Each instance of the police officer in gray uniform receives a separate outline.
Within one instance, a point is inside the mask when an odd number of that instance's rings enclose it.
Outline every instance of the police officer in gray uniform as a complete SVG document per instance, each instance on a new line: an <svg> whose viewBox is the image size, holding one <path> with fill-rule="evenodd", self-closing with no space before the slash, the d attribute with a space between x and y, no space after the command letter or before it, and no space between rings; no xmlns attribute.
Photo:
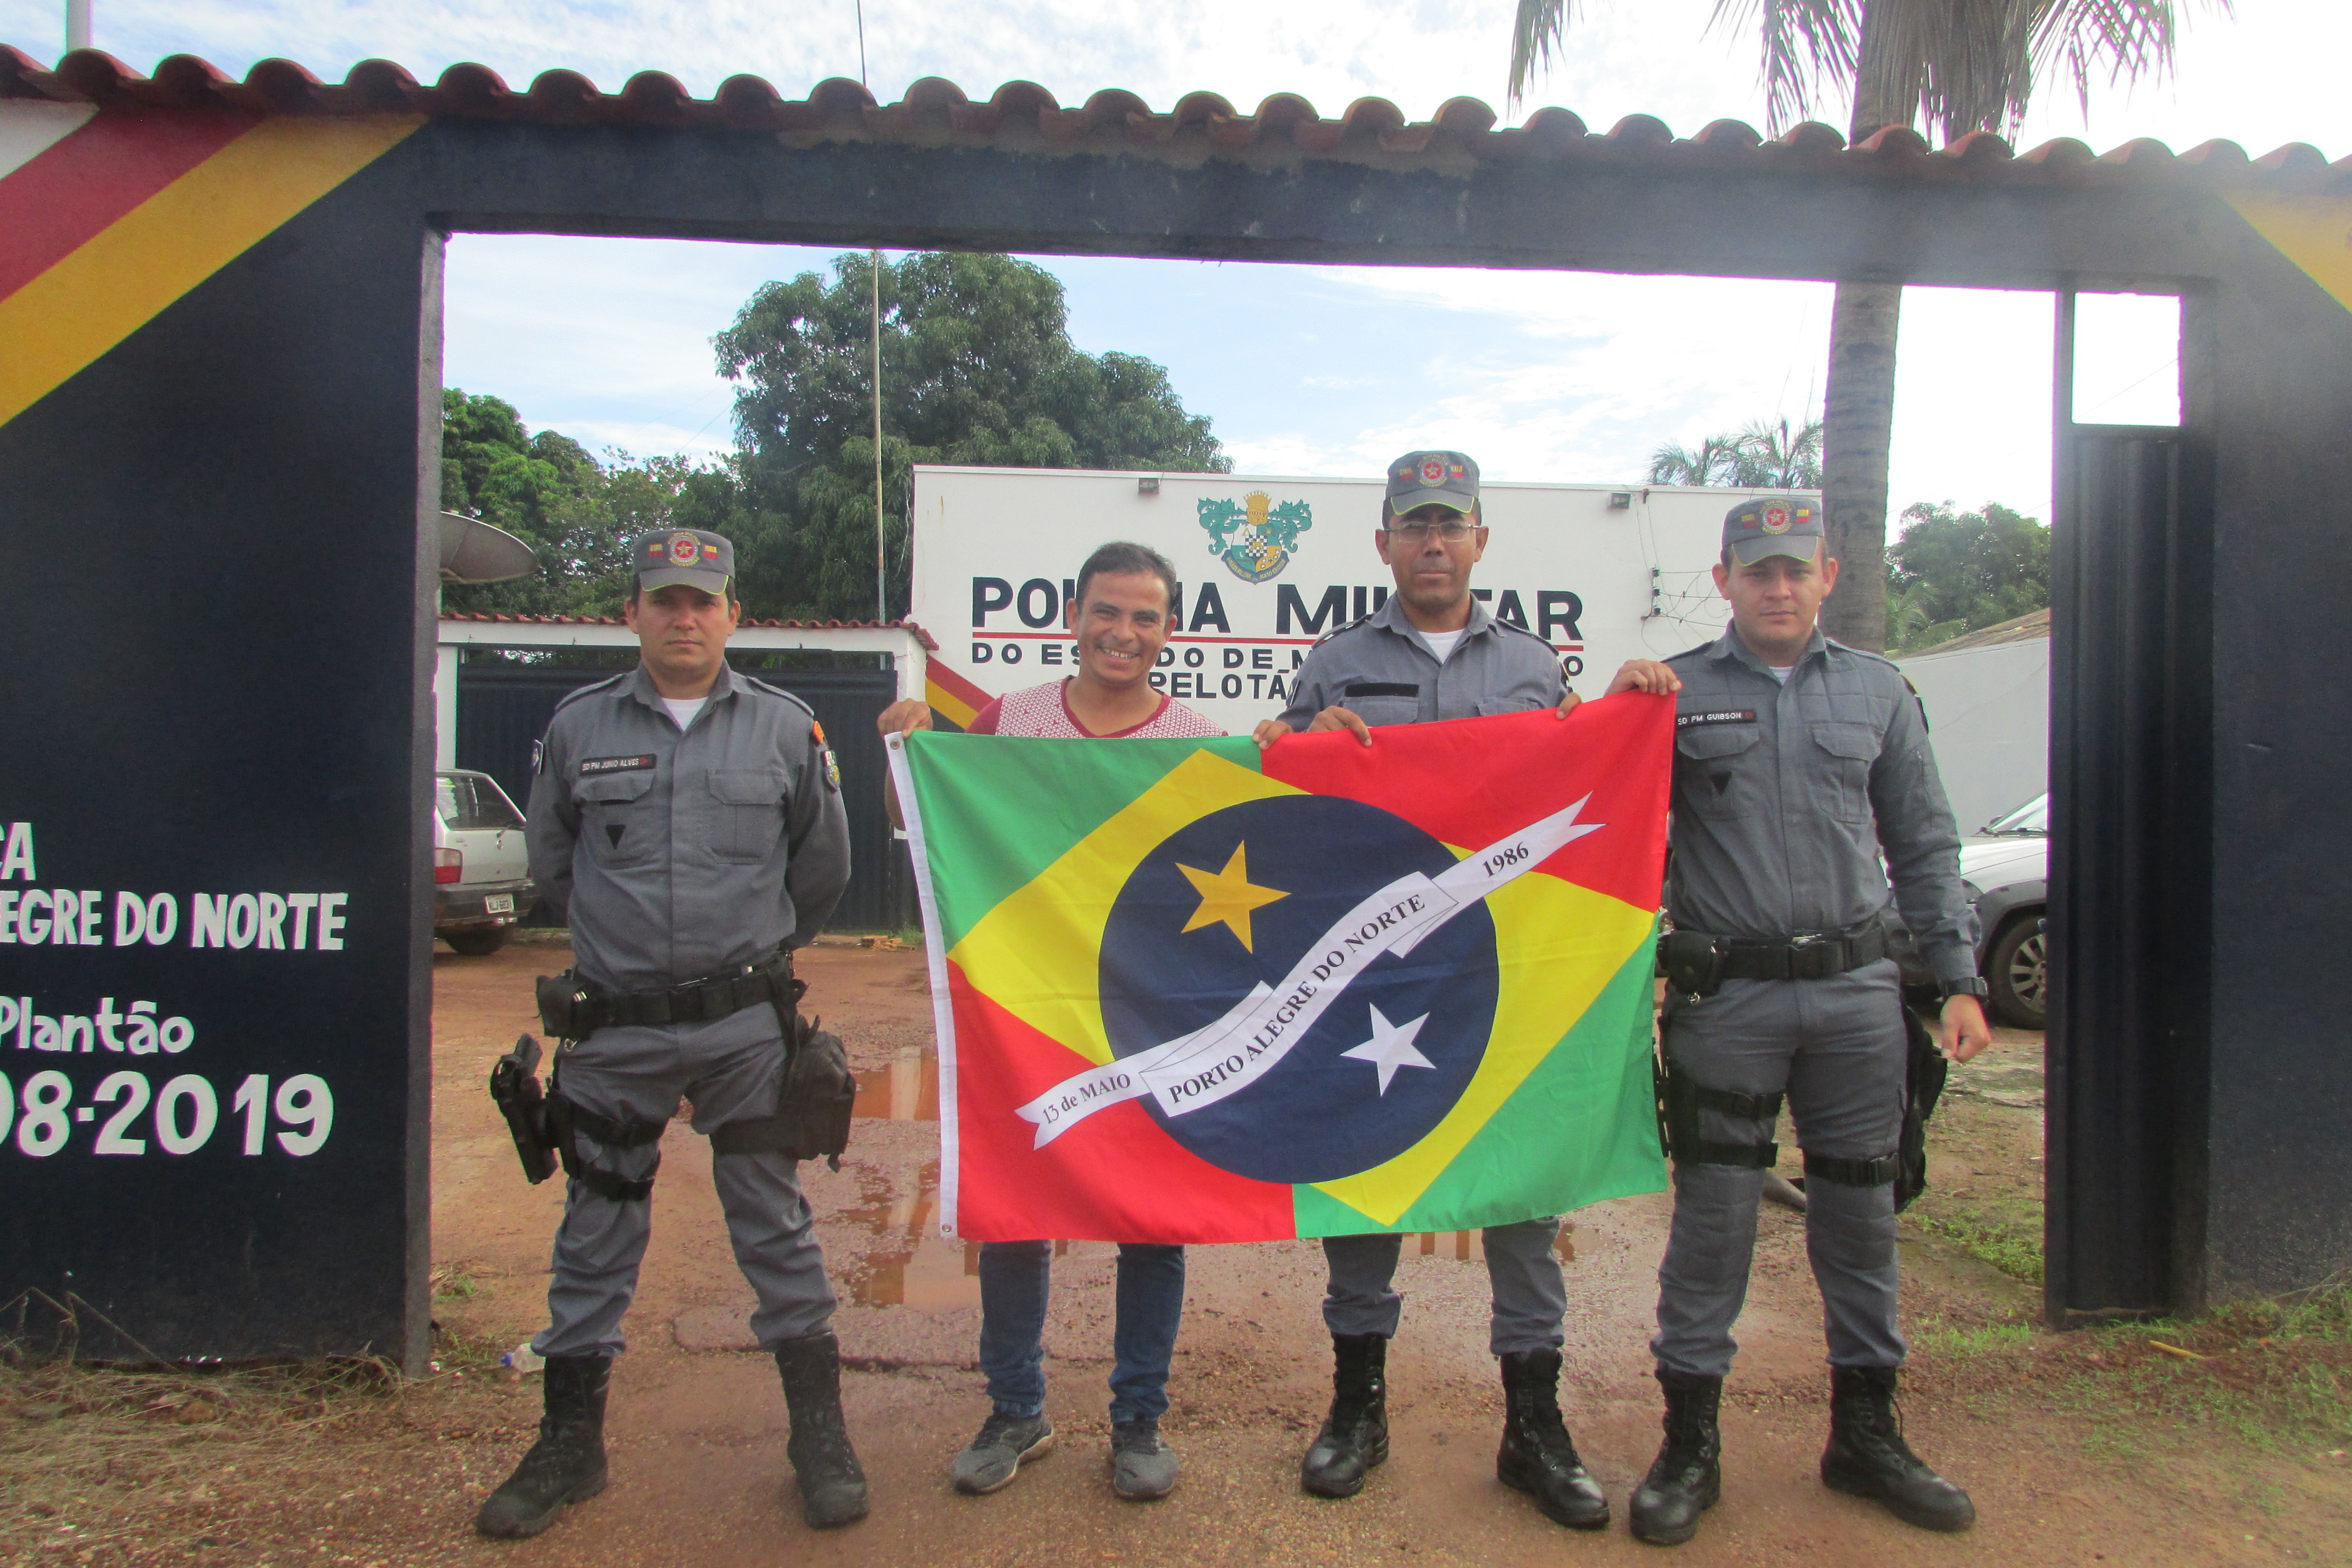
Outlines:
<svg viewBox="0 0 2352 1568"><path fill-rule="evenodd" d="M1676 1194L1652 1347L1666 1405L1664 1445L1632 1504L1634 1534L1659 1545L1686 1542L1720 1493L1717 1412L1749 1270L1762 1179L1778 1156L1773 1132L1785 1097L1805 1151L1808 1253L1823 1301L1832 1383L1831 1436L1820 1473L1832 1489L1876 1500L1916 1526L1958 1531L1974 1521L1971 1500L1913 1455L1897 1427L1893 1399L1906 1346L1897 1326L1895 1181L1910 1053L1897 977L1882 920L1890 895L1944 990L1940 1048L1964 1061L1989 1042L1974 963L1974 921L1958 869L1958 840L1916 697L1887 659L1830 641L1818 631L1818 607L1837 579L1815 501L1791 496L1743 502L1727 515L1715 582L1732 606L1732 626L1717 641L1664 661L1679 691L1672 806L1664 1098Z"/></svg>
<svg viewBox="0 0 2352 1568"><path fill-rule="evenodd" d="M1368 726L1429 721L1555 707L1564 713L1580 700L1566 689L1558 653L1527 628L1496 620L1470 593L1470 574L1488 538L1478 503L1478 467L1459 451L1416 451L1391 463L1376 546L1397 587L1377 610L1318 641L1297 673L1289 708L1255 731L1262 748L1297 730L1347 730L1370 746ZM1557 1403L1566 1295L1555 1247L1559 1221L1554 1216L1486 1228L1482 1235L1492 1291L1490 1352L1499 1357L1507 1408L1496 1471L1505 1483L1531 1494L1545 1515L1564 1525L1598 1530L1608 1523L1610 1504L1580 1459ZM1360 1491L1368 1470L1388 1458L1384 1349L1399 1326L1402 1297L1391 1287L1402 1237L1379 1234L1325 1238L1329 1276L1324 1314L1334 1345L1335 1393L1329 1415L1302 1462L1302 1485L1313 1495L1342 1499ZM1623 673L1610 690L1629 689Z"/></svg>
<svg viewBox="0 0 2352 1568"><path fill-rule="evenodd" d="M813 712L796 698L730 670L723 648L739 620L730 542L712 532L670 529L638 538L626 620L642 643L637 668L573 692L557 708L537 756L527 818L531 876L572 934L580 1023L565 1026L551 1093L571 1130L567 1205L554 1245L549 1325L532 1342L546 1363L540 1441L479 1512L477 1528L488 1536L530 1536L605 1484L602 1426L608 1376L648 1237L658 1140L684 1095L697 1131L714 1137L713 1177L738 1262L760 1302L751 1327L779 1366L792 1421L788 1450L810 1524L825 1528L865 1517L866 1484L842 1421L833 1295L793 1153L774 1138L794 999L788 950L812 941L841 897L850 868L837 770Z"/></svg>

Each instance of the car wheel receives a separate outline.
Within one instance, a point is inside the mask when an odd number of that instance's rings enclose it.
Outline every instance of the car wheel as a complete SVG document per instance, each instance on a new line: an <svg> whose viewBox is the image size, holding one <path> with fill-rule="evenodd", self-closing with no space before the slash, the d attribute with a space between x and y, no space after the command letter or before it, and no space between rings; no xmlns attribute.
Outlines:
<svg viewBox="0 0 2352 1568"><path fill-rule="evenodd" d="M2048 990L2047 941L2038 910L2030 910L2012 921L1992 945L1987 965L1991 1010L2000 1021L2020 1028L2044 1029Z"/></svg>
<svg viewBox="0 0 2352 1568"><path fill-rule="evenodd" d="M487 956L497 952L506 943L509 929L501 925L453 931L442 933L444 939L455 952L467 956Z"/></svg>

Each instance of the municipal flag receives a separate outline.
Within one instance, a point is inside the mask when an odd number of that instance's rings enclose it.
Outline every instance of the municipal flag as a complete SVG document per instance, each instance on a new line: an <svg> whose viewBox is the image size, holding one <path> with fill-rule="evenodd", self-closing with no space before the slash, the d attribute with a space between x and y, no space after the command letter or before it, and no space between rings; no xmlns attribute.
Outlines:
<svg viewBox="0 0 2352 1568"><path fill-rule="evenodd" d="M940 1049L942 1231L969 1239L1093 1239L1204 1243L1475 1226L1524 1220L1665 1185L1651 1089L1653 959L1668 798L1672 703L1628 693L1580 707L1375 730L1370 749L1345 732L1292 735L1263 754L1247 738L1073 742L919 732L891 745L921 896Z"/></svg>

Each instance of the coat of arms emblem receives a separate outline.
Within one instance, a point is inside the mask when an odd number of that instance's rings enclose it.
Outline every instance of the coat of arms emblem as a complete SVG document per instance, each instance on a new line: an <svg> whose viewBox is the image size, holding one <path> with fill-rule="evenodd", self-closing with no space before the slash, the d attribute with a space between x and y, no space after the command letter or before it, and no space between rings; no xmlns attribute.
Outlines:
<svg viewBox="0 0 2352 1568"><path fill-rule="evenodd" d="M1301 535L1312 526L1310 505L1303 500L1276 503L1263 491L1253 491L1241 500L1202 498L1197 501L1199 525L1210 535L1210 551L1242 580L1251 583L1264 583L1278 575L1286 566Z"/></svg>

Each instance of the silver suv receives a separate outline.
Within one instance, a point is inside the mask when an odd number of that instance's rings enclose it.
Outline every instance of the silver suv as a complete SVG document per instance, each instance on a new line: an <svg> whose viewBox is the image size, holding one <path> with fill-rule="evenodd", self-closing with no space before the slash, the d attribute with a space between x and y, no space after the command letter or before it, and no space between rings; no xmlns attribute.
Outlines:
<svg viewBox="0 0 2352 1568"><path fill-rule="evenodd" d="M479 772L453 770L436 774L434 933L462 955L485 956L501 948L510 929L530 913L537 896L528 874L523 817L493 778Z"/></svg>

